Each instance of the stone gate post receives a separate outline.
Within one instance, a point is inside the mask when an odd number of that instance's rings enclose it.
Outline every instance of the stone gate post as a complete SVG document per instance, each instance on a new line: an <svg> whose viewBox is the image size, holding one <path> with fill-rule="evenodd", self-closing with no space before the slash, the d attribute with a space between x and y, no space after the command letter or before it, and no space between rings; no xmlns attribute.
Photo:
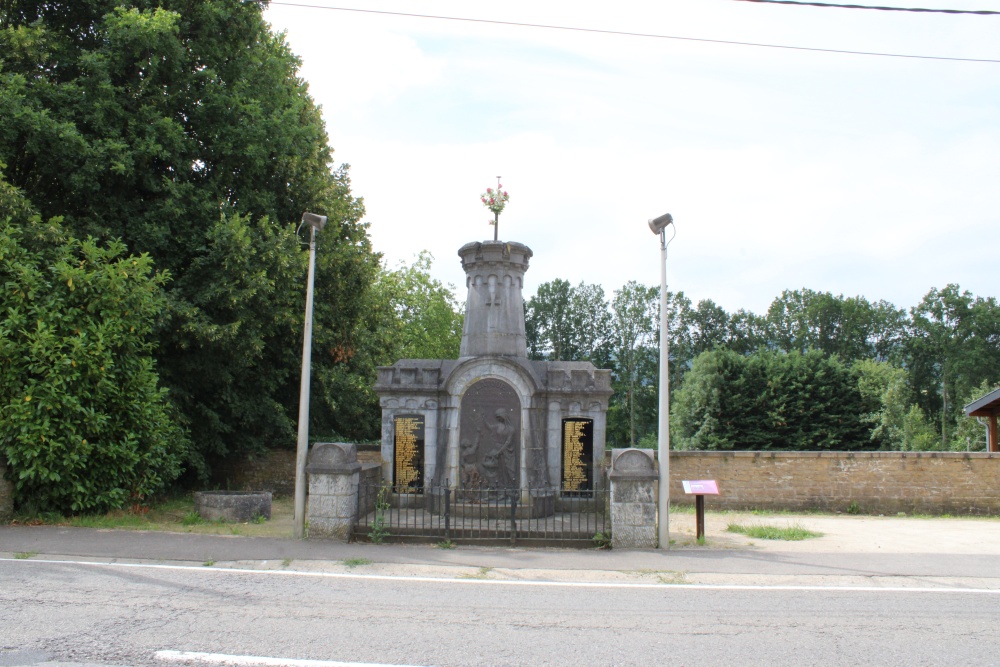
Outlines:
<svg viewBox="0 0 1000 667"><path fill-rule="evenodd" d="M309 537L332 537L345 541L349 540L358 515L359 480L361 465L358 461L356 445L343 443L317 443L312 446L306 470L309 478L308 489L308 505Z"/></svg>
<svg viewBox="0 0 1000 667"><path fill-rule="evenodd" d="M612 466L610 474L610 500L613 549L636 548L655 548L657 537L657 512L655 486L658 480L658 474L652 450L630 449L613 449L612 454Z"/></svg>

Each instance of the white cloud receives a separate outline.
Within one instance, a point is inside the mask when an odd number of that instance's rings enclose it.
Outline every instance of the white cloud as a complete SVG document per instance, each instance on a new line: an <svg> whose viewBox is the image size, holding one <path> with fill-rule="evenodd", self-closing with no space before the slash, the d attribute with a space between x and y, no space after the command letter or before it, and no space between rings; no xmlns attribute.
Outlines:
<svg viewBox="0 0 1000 667"><path fill-rule="evenodd" d="M512 199L501 219L501 237L527 243L535 252L526 289L555 278L603 284L608 294L629 279L658 283L658 247L644 220L669 210L677 219L678 239L671 245L670 284L696 298L712 298L731 311L741 307L762 311L782 289L807 287L914 305L930 287L956 282L980 295L997 295L1000 152L1000 65L869 58L332 12L272 7L268 18L288 29L293 49L305 59L303 73L324 110L338 159L351 163L354 191L365 198L373 243L392 262L431 249L438 277L461 287L465 282L455 252L465 242L493 237L478 196L500 173ZM486 8L450 1L385 2L379 8L430 14L473 15L508 20L852 49L1000 57L1000 49L982 20L779 7L730 2L669 3L619 2L612 12L605 3L511 2Z"/></svg>

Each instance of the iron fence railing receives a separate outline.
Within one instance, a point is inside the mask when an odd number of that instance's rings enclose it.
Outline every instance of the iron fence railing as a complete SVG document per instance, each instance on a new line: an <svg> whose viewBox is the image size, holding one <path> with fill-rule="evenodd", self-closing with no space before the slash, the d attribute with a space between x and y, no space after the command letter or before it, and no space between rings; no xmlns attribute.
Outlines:
<svg viewBox="0 0 1000 667"><path fill-rule="evenodd" d="M390 486L362 483L359 488L359 516L353 532L355 539L380 541L384 540L461 541L502 544L532 543L559 546L593 546L595 536L607 536L611 532L607 490L574 492L565 496L554 490L466 488L455 489L448 486L420 488L395 488Z"/></svg>

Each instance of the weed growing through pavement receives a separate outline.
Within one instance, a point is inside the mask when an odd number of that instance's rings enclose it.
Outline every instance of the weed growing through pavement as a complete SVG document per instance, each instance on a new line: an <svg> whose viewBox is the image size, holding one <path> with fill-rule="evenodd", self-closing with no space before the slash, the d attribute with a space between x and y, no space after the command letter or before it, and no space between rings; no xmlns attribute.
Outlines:
<svg viewBox="0 0 1000 667"><path fill-rule="evenodd" d="M214 565L216 561L209 559L211 560L206 560L203 564L204 567L210 567Z"/></svg>
<svg viewBox="0 0 1000 667"><path fill-rule="evenodd" d="M436 544L436 548L443 549L455 549L457 545L450 539L446 539Z"/></svg>
<svg viewBox="0 0 1000 667"><path fill-rule="evenodd" d="M14 559L29 559L37 555L37 552L19 552L14 554Z"/></svg>
<svg viewBox="0 0 1000 667"><path fill-rule="evenodd" d="M464 574L460 575L460 578L473 579L485 579L489 578L489 576L493 569L492 567L484 567L479 568L477 572L472 574Z"/></svg>
<svg viewBox="0 0 1000 667"><path fill-rule="evenodd" d="M597 549L611 549L613 544L612 539L611 530L606 530L608 531L597 532L591 539Z"/></svg>
<svg viewBox="0 0 1000 667"><path fill-rule="evenodd" d="M364 558L352 558L348 559L344 559L343 564L348 567L353 568L362 565L369 565L373 563L370 559Z"/></svg>

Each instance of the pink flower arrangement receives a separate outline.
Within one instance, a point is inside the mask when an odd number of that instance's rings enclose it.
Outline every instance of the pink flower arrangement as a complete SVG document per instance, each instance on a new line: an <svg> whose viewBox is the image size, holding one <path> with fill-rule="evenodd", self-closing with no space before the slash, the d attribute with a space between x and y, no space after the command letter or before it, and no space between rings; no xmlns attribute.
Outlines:
<svg viewBox="0 0 1000 667"><path fill-rule="evenodd" d="M487 188L485 193L481 195L481 202L490 210L494 213L494 220L489 222L491 225L496 223L499 215L503 210L509 199L509 193L501 189L503 185L498 182L498 186L496 189L492 188Z"/></svg>

